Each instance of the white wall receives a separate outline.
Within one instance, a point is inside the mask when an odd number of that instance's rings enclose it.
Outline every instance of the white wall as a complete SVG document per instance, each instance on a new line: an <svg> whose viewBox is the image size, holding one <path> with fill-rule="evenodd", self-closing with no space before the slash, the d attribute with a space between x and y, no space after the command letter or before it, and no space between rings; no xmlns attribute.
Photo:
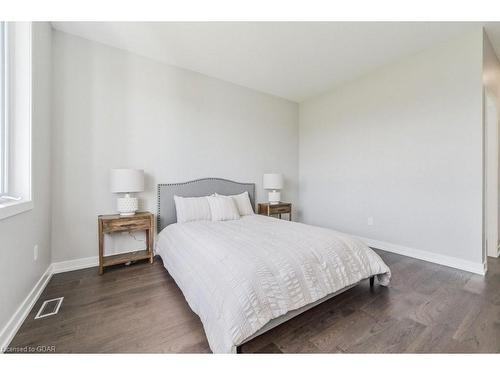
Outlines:
<svg viewBox="0 0 500 375"><path fill-rule="evenodd" d="M47 269L51 261L50 246L50 184L51 178L50 155L51 136L50 131L50 94L51 72L51 26L47 23L33 23L32 59L33 57L32 75L33 79L32 94L32 195L35 207L31 210L0 221L0 286L0 343L0 347L12 327L7 324L15 312L40 278ZM34 262L33 249L35 244L39 244L39 255L38 260Z"/></svg>
<svg viewBox="0 0 500 375"><path fill-rule="evenodd" d="M300 205L303 222L334 228L349 233L390 244L420 257L451 264L480 267L482 262L482 59L482 31L478 30L385 67L324 94L306 101L300 105L299 161ZM368 225L368 217L373 217L373 225Z"/></svg>
<svg viewBox="0 0 500 375"><path fill-rule="evenodd" d="M287 182L282 198L295 203L297 199L298 135L298 104L164 64L54 30L53 45L53 146L53 220L52 240L53 262L97 255L97 214L115 212L115 197L109 191L109 169L115 167L143 168L147 174L146 191L142 196L144 208L156 212L156 184L183 181L204 177L222 177L238 181L257 183L257 200L262 202L266 197L261 187L262 173L276 171L284 173Z"/></svg>

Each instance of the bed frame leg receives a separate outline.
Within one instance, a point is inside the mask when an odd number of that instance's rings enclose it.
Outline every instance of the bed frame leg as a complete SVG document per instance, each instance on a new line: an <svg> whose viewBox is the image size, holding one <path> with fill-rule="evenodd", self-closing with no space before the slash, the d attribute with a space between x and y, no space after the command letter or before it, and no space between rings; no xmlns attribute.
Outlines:
<svg viewBox="0 0 500 375"><path fill-rule="evenodd" d="M374 276L371 276L370 279L370 288L373 288L374 284Z"/></svg>
<svg viewBox="0 0 500 375"><path fill-rule="evenodd" d="M241 354L242 353L241 346L237 346L236 348L236 352L237 354Z"/></svg>

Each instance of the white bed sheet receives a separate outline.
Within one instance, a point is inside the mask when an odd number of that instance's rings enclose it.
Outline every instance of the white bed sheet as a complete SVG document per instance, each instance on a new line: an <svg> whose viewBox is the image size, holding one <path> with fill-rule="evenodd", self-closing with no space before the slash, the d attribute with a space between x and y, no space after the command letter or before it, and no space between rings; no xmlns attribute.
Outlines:
<svg viewBox="0 0 500 375"><path fill-rule="evenodd" d="M218 222L200 221L169 225L159 234L156 246L156 253L161 256L165 267L181 289L190 307L201 319L210 347L214 353L234 353L237 346L271 320L376 274L381 285L388 285L391 271L378 255L361 241L345 234L327 229L258 215L250 215L237 220Z"/></svg>

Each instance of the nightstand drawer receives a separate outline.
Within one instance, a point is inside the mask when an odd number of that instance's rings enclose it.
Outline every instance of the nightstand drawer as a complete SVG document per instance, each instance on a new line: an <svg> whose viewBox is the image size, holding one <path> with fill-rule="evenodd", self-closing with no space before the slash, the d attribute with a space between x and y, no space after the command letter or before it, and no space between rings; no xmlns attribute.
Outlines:
<svg viewBox="0 0 500 375"><path fill-rule="evenodd" d="M288 206L280 206L274 207L270 206L269 210L270 214L288 213L290 212L291 208L291 207L287 205Z"/></svg>
<svg viewBox="0 0 500 375"><path fill-rule="evenodd" d="M290 203L281 202L273 205L268 203L259 203L258 206L258 211L257 209L258 214L269 216L273 215L277 215L281 219L282 214L288 214L288 218L291 222L292 218L292 204Z"/></svg>
<svg viewBox="0 0 500 375"><path fill-rule="evenodd" d="M122 218L119 220L103 220L103 232L125 231L132 230L143 230L150 229L151 225L150 218L136 218L133 217L129 218Z"/></svg>

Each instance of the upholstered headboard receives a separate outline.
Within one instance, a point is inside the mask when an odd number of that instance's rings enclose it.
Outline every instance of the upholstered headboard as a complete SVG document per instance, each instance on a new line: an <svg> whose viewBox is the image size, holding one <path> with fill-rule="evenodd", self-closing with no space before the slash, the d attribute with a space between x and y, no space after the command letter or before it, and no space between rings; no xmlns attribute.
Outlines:
<svg viewBox="0 0 500 375"><path fill-rule="evenodd" d="M241 183L219 178L205 178L182 183L162 184L158 184L158 196L157 231L159 232L168 225L177 222L174 199L174 195L185 197L197 197L210 195L216 193L224 195L232 195L241 193L247 190L249 195L252 206L255 208L255 183Z"/></svg>

